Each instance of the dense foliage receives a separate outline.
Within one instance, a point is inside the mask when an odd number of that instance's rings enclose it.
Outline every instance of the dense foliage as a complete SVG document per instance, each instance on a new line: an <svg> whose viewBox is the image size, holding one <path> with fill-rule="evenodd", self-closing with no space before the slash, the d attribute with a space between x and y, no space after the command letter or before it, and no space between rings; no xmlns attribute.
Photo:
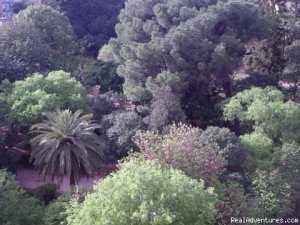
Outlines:
<svg viewBox="0 0 300 225"><path fill-rule="evenodd" d="M40 6L30 6L15 16L13 22L13 26L5 26L1 27L0 38L0 54L1 62L0 66L1 72L1 80L6 79L13 81L21 79L28 74L36 72L42 72L63 69L67 71L72 70L76 45L74 34L68 19L60 13L49 7L42 5Z"/></svg>
<svg viewBox="0 0 300 225"><path fill-rule="evenodd" d="M299 133L300 126L299 122L300 110L299 104L289 101L285 102L283 93L277 89L272 87L268 87L264 89L258 88L253 88L250 90L246 90L235 95L224 107L224 115L226 119L233 119L238 118L242 123L250 125L257 132L265 135L274 141L274 143L295 141L299 143L300 141Z"/></svg>
<svg viewBox="0 0 300 225"><path fill-rule="evenodd" d="M39 204L38 200L28 196L25 191L21 189L19 185L15 179L15 176L5 170L0 170L0 225L27 225L40 224L42 217L42 209Z"/></svg>
<svg viewBox="0 0 300 225"><path fill-rule="evenodd" d="M67 216L66 212L68 205L68 204L71 200L71 194L64 194L60 196L59 196L56 200L50 203L45 209L44 218L43 216L43 221L45 225L67 225Z"/></svg>
<svg viewBox="0 0 300 225"><path fill-rule="evenodd" d="M162 118L170 122L178 120L178 111L183 110L191 121L206 122L200 120L206 116L201 113L202 108L213 107L214 97L220 92L228 96L232 96L232 84L231 75L233 70L239 66L246 49L244 44L254 38L259 38L268 33L270 26L262 16L258 8L246 1L166 1L162 0L145 2L138 0L128 0L120 14L120 22L116 26L117 37L110 40L108 48L103 49L108 51L110 47L111 54L101 54L105 60L114 60L119 63L118 74L126 79L123 87L125 95L132 100L149 107L149 114L154 115L151 117ZM151 103L158 104L162 107L166 104L163 116L160 111L155 114L156 107L150 107ZM157 103L166 94L174 100L171 107L168 101ZM163 126L167 123L160 122L159 126ZM165 113L169 115L164 117Z"/></svg>
<svg viewBox="0 0 300 225"><path fill-rule="evenodd" d="M0 225L141 225L145 224L200 225L217 225L232 224L232 218L300 218L300 69L300 2L294 0L41 0L46 5L23 0L12 6L15 14L9 23L3 22L0 30ZM45 183L28 194L19 187L12 173L16 173L21 184L28 188L22 177L35 167L43 178L52 178L56 184ZM66 188L64 180L69 180L71 192L60 195ZM95 177L102 177L90 190L90 181ZM0 13L4 8L0 0Z"/></svg>
<svg viewBox="0 0 300 225"><path fill-rule="evenodd" d="M149 159L158 159L160 162L171 165L173 168L182 170L189 176L207 181L209 184L213 177L223 172L224 168L224 165L222 156L218 154L214 146L207 146L203 143L200 142L201 129L193 128L186 125L178 125L180 126L173 125L170 129L169 133L161 136L156 133L149 131L142 133L138 133L133 139L145 157Z"/></svg>
<svg viewBox="0 0 300 225"><path fill-rule="evenodd" d="M117 22L117 18L120 10L124 3L124 0L57 0L42 0L43 3L51 6L64 13L69 19L72 25L73 29L75 33L79 39L80 45L82 49L85 53L89 55L96 56L98 51L100 47L108 41L111 37L115 36L114 26Z"/></svg>
<svg viewBox="0 0 300 225"><path fill-rule="evenodd" d="M216 199L212 189L205 190L203 183L192 179L186 176L180 171L161 167L154 161L148 161L133 159L133 160L123 163L119 171L106 178L102 181L97 183L93 193L88 194L82 204L73 206L69 211L68 220L68 225L80 225L93 224L97 225L104 224L118 225L137 224L141 225L152 224L162 225L173 224L184 224L188 225L201 224L212 224L216 215L216 211L214 207L216 203Z"/></svg>
<svg viewBox="0 0 300 225"><path fill-rule="evenodd" d="M39 74L35 74L21 81L16 81L13 85L6 82L3 83L4 92L2 93L1 100L5 103L7 118L10 123L15 123L19 126L27 128L34 123L41 121L43 111L44 112L49 112L54 111L57 109L69 109L73 111L81 109L88 111L88 101L85 88L68 73L61 71L54 71L45 76ZM1 109L5 111L5 108Z"/></svg>
<svg viewBox="0 0 300 225"><path fill-rule="evenodd" d="M100 60L92 60L88 62L83 64L82 65L76 72L76 77L87 87L92 87L98 85L100 86L100 90L102 93L105 92L112 90L114 91L121 92L122 89L123 79L117 75L116 71L116 67L115 63L109 62L104 62Z"/></svg>

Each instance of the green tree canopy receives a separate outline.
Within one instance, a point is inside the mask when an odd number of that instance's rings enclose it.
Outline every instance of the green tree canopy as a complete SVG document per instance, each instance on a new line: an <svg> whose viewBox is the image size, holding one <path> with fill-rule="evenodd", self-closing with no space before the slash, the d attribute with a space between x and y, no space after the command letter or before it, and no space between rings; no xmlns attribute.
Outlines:
<svg viewBox="0 0 300 225"><path fill-rule="evenodd" d="M9 122L18 124L20 126L28 128L32 123L39 122L41 119L43 112L55 111L57 109L70 109L74 111L81 109L86 110L88 109L88 103L85 88L80 83L70 76L70 74L63 71L54 71L56 72L51 72L46 76L39 74L35 74L22 81L18 81L14 83L12 89L8 90L6 95L2 95L7 105L7 115Z"/></svg>
<svg viewBox="0 0 300 225"><path fill-rule="evenodd" d="M209 145L216 149L219 153L227 162L227 168L229 172L233 172L242 171L245 163L245 158L246 154L240 141L239 137L238 137L228 129L226 128L212 127L208 127L199 137L201 143L205 145Z"/></svg>
<svg viewBox="0 0 300 225"><path fill-rule="evenodd" d="M27 8L19 13L14 17L14 23L24 22L37 29L42 40L46 44L50 47L51 51L51 60L53 63L54 69L59 70L57 69L69 70L71 58L75 52L77 47L75 40L75 36L71 25L68 18L61 13L48 6L44 5L32 5Z"/></svg>
<svg viewBox="0 0 300 225"><path fill-rule="evenodd" d="M104 48L105 52L110 49L113 57L105 60L115 60L119 65L117 73L125 79L123 87L125 94L129 99L148 106L154 101L158 101L161 97L156 95L163 90L168 90L178 98L184 110L191 120L197 120L201 114L199 108L203 103L203 96L210 98L217 92L224 92L228 97L232 95L231 73L240 63L245 51L244 43L254 38L259 38L268 33L271 27L261 15L260 10L247 1L218 1L212 0L206 1L202 0L174 1L160 0L152 1L128 0L120 14L120 22L116 26L117 37L110 40L109 44L110 48ZM112 56L108 52L100 54L100 56ZM193 114L197 118L190 118ZM193 113L195 111L200 113Z"/></svg>
<svg viewBox="0 0 300 225"><path fill-rule="evenodd" d="M171 224L176 225L182 224L189 225L206 225L213 224L216 214L215 206L216 200L212 189L204 189L204 184L186 176L180 171L161 167L154 161L149 161L133 159L132 160L121 164L121 169L117 172L97 183L94 188L94 192L87 195L83 203L76 206L69 210L68 225L80 225L93 224L98 225L102 224L113 225L144 225L148 224L163 225Z"/></svg>
<svg viewBox="0 0 300 225"><path fill-rule="evenodd" d="M80 44L86 54L96 56L100 47L108 41L111 37L115 36L114 26L117 22L118 16L120 10L124 4L124 0L57 0L42 0L43 3L51 6L60 11L69 18L75 33L78 38L79 38Z"/></svg>
<svg viewBox="0 0 300 225"><path fill-rule="evenodd" d="M6 65L12 65L13 71L19 72L15 74L5 73L1 71L1 79L5 78L13 81L19 79L30 73L62 69L70 71L73 67L74 55L76 50L75 37L68 19L60 13L48 6L41 5L37 6L30 6L15 16L11 26L2 26L0 34L0 57L5 59L7 61ZM0 67L1 69L4 62L1 61Z"/></svg>
<svg viewBox="0 0 300 225"><path fill-rule="evenodd" d="M117 75L116 70L117 67L115 63L109 62L104 62L100 60L88 60L88 62L82 64L82 65L76 72L76 76L84 85L88 87L92 87L96 85L100 85L100 92L103 93L112 90L117 92L121 92L122 90L123 79L119 76Z"/></svg>
<svg viewBox="0 0 300 225"><path fill-rule="evenodd" d="M28 196L25 191L21 189L14 176L10 173L5 170L0 170L0 225L27 225L40 224L42 220L42 209L39 204L38 200Z"/></svg>
<svg viewBox="0 0 300 225"><path fill-rule="evenodd" d="M226 119L231 120L238 118L243 123L247 123L250 128L255 130L256 132L264 134L268 137L273 140L275 144L293 141L300 142L299 132L300 126L299 122L300 112L300 105L291 101L285 102L284 99L284 95L277 89L272 87L268 87L264 89L258 88L253 88L239 93L230 99L230 101L224 106L224 115Z"/></svg>

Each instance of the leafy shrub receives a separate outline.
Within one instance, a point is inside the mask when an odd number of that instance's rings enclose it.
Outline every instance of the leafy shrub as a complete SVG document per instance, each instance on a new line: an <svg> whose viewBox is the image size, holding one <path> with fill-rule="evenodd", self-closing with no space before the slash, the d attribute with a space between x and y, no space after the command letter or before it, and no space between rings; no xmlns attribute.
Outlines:
<svg viewBox="0 0 300 225"><path fill-rule="evenodd" d="M205 145L210 145L218 149L219 154L227 160L227 167L231 172L234 171L240 171L243 169L245 161L246 155L245 151L240 142L239 138L233 133L228 130L230 129L224 128L213 127L209 127L201 134L200 139L201 143Z"/></svg>
<svg viewBox="0 0 300 225"><path fill-rule="evenodd" d="M272 153L273 149L273 145L272 140L263 134L256 132L254 132L248 135L244 135L240 137L242 144L246 150L247 156L246 164L247 172L252 173L254 173L257 169L265 171L269 171L272 167L273 163L273 157Z"/></svg>
<svg viewBox="0 0 300 225"><path fill-rule="evenodd" d="M57 185L53 183L50 183L40 186L35 190L34 195L39 200L47 205L57 197L58 185Z"/></svg>
<svg viewBox="0 0 300 225"><path fill-rule="evenodd" d="M79 71L77 73L77 77L81 80L84 85L88 87L92 87L96 85L100 85L100 90L102 93L111 90L119 92L121 92L122 88L123 79L117 75L116 71L116 67L117 68L115 64L111 62L105 62L98 60L94 60L92 61L87 63L83 65L83 68Z"/></svg>
<svg viewBox="0 0 300 225"><path fill-rule="evenodd" d="M219 210L220 217L218 220L218 224L229 224L231 223L231 219L232 217L237 218L241 218L244 216L249 216L252 211L249 208L248 197L243 188L241 185L235 182L230 182L223 184L219 183L215 183L216 191L219 197L220 201L219 205L217 206L218 212Z"/></svg>
<svg viewBox="0 0 300 225"><path fill-rule="evenodd" d="M67 225L67 219L66 221L67 216L66 211L68 204L69 203L71 199L71 195L69 194L64 194L60 196L55 200L53 201L45 208L45 212L43 217L43 221L45 225Z"/></svg>
<svg viewBox="0 0 300 225"><path fill-rule="evenodd" d="M119 110L125 110L125 105L130 102L122 95L112 91L108 91L108 92L95 96L92 100L92 105L93 115L95 120L100 121L105 115L110 114L114 111Z"/></svg>
<svg viewBox="0 0 300 225"><path fill-rule="evenodd" d="M15 178L11 173L4 170L0 170L0 225L26 225L41 224L42 210L38 200L34 198L28 196L20 187Z"/></svg>
<svg viewBox="0 0 300 225"><path fill-rule="evenodd" d="M163 168L154 161L149 161L134 159L121 164L119 171L99 182L95 185L93 193L88 194L82 204L76 204L71 208L68 209L68 225L78 225L95 224L120 225L137 224L141 225L152 224L159 225L176 224L195 225L200 223L208 225L213 223L215 219L216 213L215 207L216 203L216 196L214 196L212 189L204 189L204 184L188 177L178 170Z"/></svg>
<svg viewBox="0 0 300 225"><path fill-rule="evenodd" d="M131 149L135 148L135 146L131 139L135 135L138 130L142 130L146 127L141 117L136 113L132 111L127 111L119 110L104 116L101 122L103 132L105 133L108 140L111 146L111 153L119 157L126 155Z"/></svg>
<svg viewBox="0 0 300 225"><path fill-rule="evenodd" d="M224 169L224 164L222 156L218 154L218 151L213 147L207 146L200 142L200 136L202 131L198 128L194 128L190 126L181 124L177 125L174 124L170 129L169 133L164 135L160 135L157 133L149 131L137 133L133 140L139 148L144 156L149 159L158 159L161 163L170 165L174 168L184 171L186 175L196 178L202 179L208 182L216 175L222 173Z"/></svg>
<svg viewBox="0 0 300 225"><path fill-rule="evenodd" d="M298 178L300 175L300 148L299 144L295 143L287 143L283 145L283 147L276 152L277 154L276 161L276 165L282 178L283 179L284 179L286 183L290 184L293 189L295 192L295 196L297 195L299 198L300 196L298 192L300 188L300 183Z"/></svg>
<svg viewBox="0 0 300 225"><path fill-rule="evenodd" d="M287 216L293 211L294 203L290 200L293 199L291 186L283 180L275 173L259 172L257 178L253 181L254 186L254 190L257 196L255 206L256 204L256 216L261 216L271 218L279 218Z"/></svg>

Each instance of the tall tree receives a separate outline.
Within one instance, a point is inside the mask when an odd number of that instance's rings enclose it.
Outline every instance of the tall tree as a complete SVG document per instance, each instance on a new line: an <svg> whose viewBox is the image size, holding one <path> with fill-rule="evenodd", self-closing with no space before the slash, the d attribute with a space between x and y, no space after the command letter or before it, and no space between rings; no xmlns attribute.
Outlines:
<svg viewBox="0 0 300 225"><path fill-rule="evenodd" d="M111 37L115 36L114 26L117 22L118 16L120 10L124 4L124 0L43 0L42 2L55 8L63 13L69 18L73 27L75 34L79 38L82 49L86 54L96 56L98 51L100 47L108 41Z"/></svg>
<svg viewBox="0 0 300 225"><path fill-rule="evenodd" d="M6 78L13 81L17 79L21 79L26 75L35 72L42 72L61 69L68 71L72 71L73 67L74 56L76 52L76 44L74 34L68 18L62 15L62 14L48 6L40 5L38 6L30 6L15 16L11 25L2 27L0 34L0 56L6 60L8 65L13 64L15 65L14 70L18 71L22 70L21 77L18 72L16 75L9 73L5 74L0 78ZM1 67L4 62L0 62L0 69Z"/></svg>
<svg viewBox="0 0 300 225"><path fill-rule="evenodd" d="M180 100L182 107L190 120L197 120L201 114L200 108L204 100L211 105L214 94L222 92L227 96L232 96L232 84L231 75L233 70L238 67L245 52L244 44L254 38L259 38L268 33L270 27L266 19L262 17L259 9L247 1L217 1L213 0L207 1L196 1L192 0L180 1L157 0L153 1L128 0L120 14L120 22L116 26L117 38L110 39L109 48L104 48L105 51L111 50L113 57L104 60L114 60L119 63L118 74L126 79L123 88L128 98L149 107L153 101L158 101L160 97L156 98L156 93L164 93L159 90L168 90ZM112 55L100 53L100 56Z"/></svg>
<svg viewBox="0 0 300 225"><path fill-rule="evenodd" d="M293 100L295 100L299 91L300 85L300 40L296 40L290 45L285 48L286 66L283 72L282 80L289 83L287 84L290 86L293 98Z"/></svg>
<svg viewBox="0 0 300 225"><path fill-rule="evenodd" d="M78 111L73 114L70 110L60 111L59 110L53 113L46 113L45 115L47 119L42 123L33 125L32 130L37 136L32 139L31 144L33 149L31 156L34 166L36 166L43 177L48 176L62 178L66 175L69 180L71 185L77 185L82 177L92 177L94 172L99 168L101 162L102 156L101 148L102 144L101 138L94 133L94 130L99 127L91 121L92 114L81 115L81 111Z"/></svg>

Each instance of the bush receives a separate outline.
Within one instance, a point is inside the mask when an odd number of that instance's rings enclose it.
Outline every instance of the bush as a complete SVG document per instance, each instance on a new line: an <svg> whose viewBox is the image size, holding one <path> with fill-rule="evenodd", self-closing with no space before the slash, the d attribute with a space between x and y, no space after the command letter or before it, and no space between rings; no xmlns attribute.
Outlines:
<svg viewBox="0 0 300 225"><path fill-rule="evenodd" d="M40 186L35 190L34 195L34 196L46 205L47 205L57 197L58 185L57 185L53 183L50 183Z"/></svg>
<svg viewBox="0 0 300 225"><path fill-rule="evenodd" d="M28 196L20 187L15 179L13 175L5 170L0 170L0 225L26 225L41 224L42 210L37 199Z"/></svg>
<svg viewBox="0 0 300 225"><path fill-rule="evenodd" d="M45 209L44 218L43 216L43 221L45 225L67 225L67 216L66 211L68 204L69 203L71 199L71 195L69 194L64 194L60 196L55 200L48 205Z"/></svg>
<svg viewBox="0 0 300 225"><path fill-rule="evenodd" d="M100 90L102 93L105 92L112 90L117 92L121 92L122 89L123 79L117 75L116 71L116 67L117 68L115 64L111 62L105 62L98 60L94 60L92 61L87 63L83 65L83 68L77 72L77 77L81 80L84 85L88 87L92 87L96 85L100 85Z"/></svg>
<svg viewBox="0 0 300 225"><path fill-rule="evenodd" d="M227 167L230 172L236 171L240 171L243 169L245 161L246 155L245 151L240 142L239 138L227 128L209 127L201 134L200 139L201 143L205 145L210 145L218 149L219 154L227 160Z"/></svg>
<svg viewBox="0 0 300 225"><path fill-rule="evenodd" d="M118 157L121 157L127 154L131 149L135 148L135 146L131 139L135 135L137 131L145 128L145 124L143 122L142 118L136 113L132 111L127 111L119 110L104 116L101 122L103 132L105 133L107 138L111 145L111 149L110 153L114 154Z"/></svg>
<svg viewBox="0 0 300 225"><path fill-rule="evenodd" d="M269 171L272 167L273 163L273 158L272 154L273 146L272 140L263 134L257 132L253 132L253 133L248 135L244 135L240 137L242 144L244 147L247 153L246 167L248 172L253 174L257 169L265 171Z"/></svg>
<svg viewBox="0 0 300 225"><path fill-rule="evenodd" d="M298 197L300 198L300 194L298 191L300 188L299 175L300 177L300 145L296 143L285 143L282 148L276 152L277 154L276 161L276 165L282 178L284 179L286 183L290 184L293 189Z"/></svg>
<svg viewBox="0 0 300 225"><path fill-rule="evenodd" d="M231 219L232 217L237 218L241 218L247 216L249 216L251 212L251 209L249 209L248 196L241 185L235 182L229 182L225 184L217 183L216 184L216 192L218 195L221 203L219 204L217 208L220 214L220 217L217 224L231 224Z"/></svg>
<svg viewBox="0 0 300 225"><path fill-rule="evenodd" d="M95 96L92 100L92 107L94 119L100 121L105 115L110 114L114 111L119 110L125 110L125 107L129 102L124 96L112 91L111 91L106 92L106 93Z"/></svg>
<svg viewBox="0 0 300 225"><path fill-rule="evenodd" d="M68 209L68 225L82 225L91 224L124 225L133 224L146 225L151 224L159 225L176 224L195 225L200 223L208 225L213 223L215 219L216 213L215 207L216 203L216 198L213 193L212 189L205 190L203 182L199 182L188 177L177 170L163 168L154 161L149 161L134 159L121 164L119 171L97 183L94 188L94 192L87 195L83 203L75 205Z"/></svg>
<svg viewBox="0 0 300 225"><path fill-rule="evenodd" d="M254 186L254 190L257 197L255 205L256 211L256 217L281 218L287 216L293 211L294 205L291 199L293 199L291 186L283 180L275 173L259 172L257 178L253 181Z"/></svg>

